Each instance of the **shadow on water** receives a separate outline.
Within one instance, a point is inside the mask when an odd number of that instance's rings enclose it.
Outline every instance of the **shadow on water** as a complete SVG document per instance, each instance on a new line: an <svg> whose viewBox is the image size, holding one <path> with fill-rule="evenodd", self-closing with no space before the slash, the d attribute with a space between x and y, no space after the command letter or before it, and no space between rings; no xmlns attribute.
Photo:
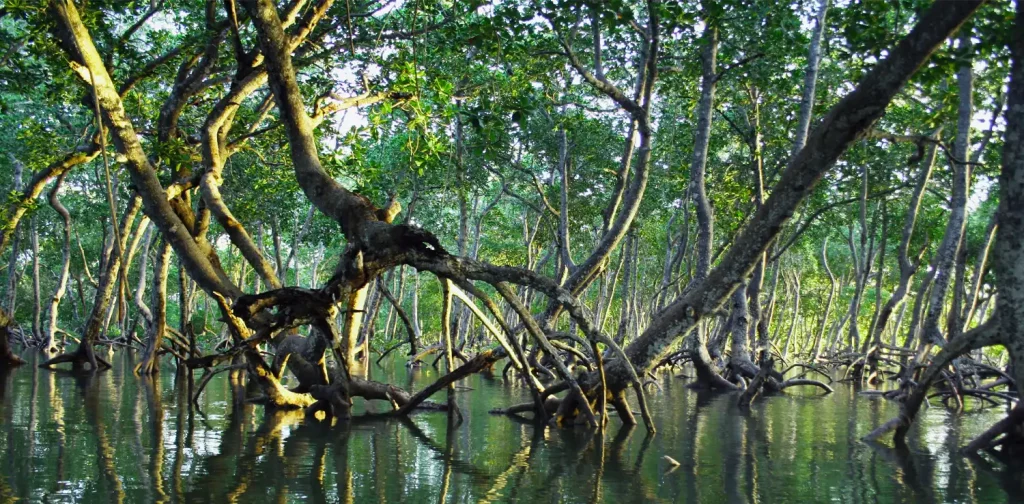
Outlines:
<svg viewBox="0 0 1024 504"><path fill-rule="evenodd" d="M169 368L153 379L133 376L129 357L118 357L112 370L102 373L45 372L30 365L0 375L0 502L23 500L34 502L441 502L738 502L1006 502L1024 493L1020 469L985 457L962 458L956 450L1002 414L999 410L953 415L938 407L926 411L905 449L859 442L865 432L896 413L895 405L857 395L853 387L839 387L832 396L797 395L756 400L749 410L736 408L735 397L688 390L680 380L666 377L649 401L660 432L653 436L642 429L623 427L614 417L605 432L545 428L528 420L489 415L489 409L528 399L528 391L489 376L474 376L462 383L457 397L466 416L462 424L449 423L445 414L423 413L404 419L357 420L336 424L307 421L297 412L266 413L263 408L241 403L227 373L213 378L197 404L189 402L196 381ZM438 377L431 367L409 370L400 365L371 370L377 378L419 389ZM379 411L382 405L357 404L357 411Z"/></svg>

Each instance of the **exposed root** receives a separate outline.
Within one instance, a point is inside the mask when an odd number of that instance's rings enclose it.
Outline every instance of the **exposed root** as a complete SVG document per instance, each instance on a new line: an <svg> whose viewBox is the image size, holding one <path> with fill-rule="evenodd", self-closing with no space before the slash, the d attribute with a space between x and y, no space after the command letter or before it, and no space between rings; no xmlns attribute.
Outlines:
<svg viewBox="0 0 1024 504"><path fill-rule="evenodd" d="M781 374L783 376L791 370L795 368L802 368L807 370L796 377L797 378L804 378L808 373L813 372L822 375L830 383L835 382L831 375L822 370L817 366L810 364L794 363L787 367Z"/></svg>
<svg viewBox="0 0 1024 504"><path fill-rule="evenodd" d="M112 365L106 360L96 354L90 341L84 340L79 345L75 351L70 353L65 353L52 358L39 365L39 367L49 369L58 364L65 363L71 363L76 370L88 364L90 369L97 370L111 369Z"/></svg>
<svg viewBox="0 0 1024 504"><path fill-rule="evenodd" d="M496 408L489 411L490 414L512 415L516 415L524 413L537 413L536 405L533 401L514 405L507 408ZM549 397L544 401L545 417L554 415L561 403L561 399L554 397Z"/></svg>
<svg viewBox="0 0 1024 504"><path fill-rule="evenodd" d="M789 387L796 386L803 386L801 385L819 387L827 393L829 394L835 391L828 385L817 380L805 379L791 379L785 381L778 385L778 390L783 390Z"/></svg>
<svg viewBox="0 0 1024 504"><path fill-rule="evenodd" d="M895 418L881 425L862 439L866 441L873 441L891 431L895 431L894 440L897 444L904 444L905 436L927 394L932 383L954 359L966 352L995 344L1000 342L998 321L994 317L983 324L954 338L945 345L940 352L933 357L932 362L925 371L920 380L901 407L899 415Z"/></svg>
<svg viewBox="0 0 1024 504"><path fill-rule="evenodd" d="M995 424L962 449L966 453L975 453L981 450L994 448L999 445L1008 446L1006 450L1020 451L1024 446L1024 406L1018 404L1006 417Z"/></svg>
<svg viewBox="0 0 1024 504"><path fill-rule="evenodd" d="M259 384L266 395L267 406L282 409L288 409L305 408L313 404L315 400L310 394L298 393L292 391L283 386L280 382L278 378L269 372L269 368L265 366L254 366L250 363L251 374L255 377L255 381Z"/></svg>
<svg viewBox="0 0 1024 504"><path fill-rule="evenodd" d="M426 388L409 399L409 401L396 411L396 414L401 415L407 414L432 395L458 380L492 366L494 362L505 356L503 350L487 350L479 354L465 364L451 372L443 376Z"/></svg>

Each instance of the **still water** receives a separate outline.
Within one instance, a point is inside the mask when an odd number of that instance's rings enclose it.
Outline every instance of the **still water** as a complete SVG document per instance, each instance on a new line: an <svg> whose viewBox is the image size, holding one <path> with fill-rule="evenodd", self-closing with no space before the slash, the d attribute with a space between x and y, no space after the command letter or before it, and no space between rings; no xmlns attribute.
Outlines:
<svg viewBox="0 0 1024 504"><path fill-rule="evenodd" d="M614 417L604 439L584 430L548 428L487 413L490 409L525 400L525 391L489 376L474 376L460 383L457 397L466 417L465 423L450 431L444 413L422 412L406 420L389 419L330 426L289 414L265 415L261 406L233 407L226 374L211 380L197 408L188 409L184 384L167 368L154 384L131 375L132 357L120 356L110 372L78 376L41 370L30 364L0 378L0 503L21 500L32 502L448 502L699 502L703 503L808 502L1021 502L1024 497L1023 471L958 456L955 451L1001 416L1000 410L954 415L937 406L925 411L907 452L861 443L858 438L896 413L895 405L858 395L852 387L839 385L830 397L810 393L758 399L748 414L739 412L731 395L706 395L686 389L684 380L667 376L649 398L659 433L649 437L643 427L624 429ZM371 377L418 390L438 377L430 367L410 371L400 364L371 370ZM663 455L682 462L674 470Z"/></svg>

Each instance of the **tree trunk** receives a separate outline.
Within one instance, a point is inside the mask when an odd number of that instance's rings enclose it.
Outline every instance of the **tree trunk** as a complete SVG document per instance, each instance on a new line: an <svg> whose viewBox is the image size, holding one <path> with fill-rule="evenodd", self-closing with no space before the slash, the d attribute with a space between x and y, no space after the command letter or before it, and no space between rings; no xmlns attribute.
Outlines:
<svg viewBox="0 0 1024 504"><path fill-rule="evenodd" d="M135 373L142 375L151 375L159 372L159 354L166 330L166 291L170 260L171 246L165 242L161 242L157 250L156 259L153 270L154 284L151 291L152 319L147 331L144 351L142 355L142 359L135 368ZM145 275L144 271L140 269L140 275Z"/></svg>
<svg viewBox="0 0 1024 504"><path fill-rule="evenodd" d="M40 268L39 251L38 228L38 218L34 214L31 220L31 245L33 257L32 259L33 281L33 311L32 326L33 340L36 342L41 342L45 340L42 325L42 307L40 281Z"/></svg>
<svg viewBox="0 0 1024 504"><path fill-rule="evenodd" d="M828 8L829 0L818 0L818 11L816 15L814 28L812 34L804 80L804 87L801 102L796 135L792 151L792 155L794 158L805 145L813 111L817 76L821 55L820 47L825 26L825 20Z"/></svg>
<svg viewBox="0 0 1024 504"><path fill-rule="evenodd" d="M1012 58L1007 108L1005 117L1006 125L1002 156L1002 171L999 178L1000 199L998 225L993 253L993 264L999 294L996 298L996 311L1005 345L1010 354L1018 396L1024 401L1024 314L1024 250L1021 246L1021 238L1024 234L1024 65L1024 3L1016 2L1016 21L1010 46Z"/></svg>
<svg viewBox="0 0 1024 504"><path fill-rule="evenodd" d="M10 331L10 327L13 322L2 308L0 308L0 369L18 366L24 363L24 360L14 353L10 345L9 340L12 336Z"/></svg>
<svg viewBox="0 0 1024 504"><path fill-rule="evenodd" d="M63 173L57 179L53 187L48 194L48 200L51 207L61 216L63 235L63 252L61 269L50 302L48 326L46 330L44 343L42 347L45 354L50 355L56 354L58 350L55 343L58 326L59 305L66 292L70 269L71 251L71 221L70 214L59 200L59 193L64 180Z"/></svg>
<svg viewBox="0 0 1024 504"><path fill-rule="evenodd" d="M899 280L895 289L880 311L874 327L873 340L880 341L881 335L885 329L893 312L904 300L908 292L909 285L921 262L920 254L915 260L911 260L909 248L920 207L921 199L929 181L934 165L936 157L936 148L933 144L928 150L921 172L917 179L914 191L908 206L897 254L900 273Z"/></svg>
<svg viewBox="0 0 1024 504"><path fill-rule="evenodd" d="M9 311L9 317L13 320L15 313L14 307L17 294L17 261L20 251L20 224L15 224L14 228L7 231L14 237L11 241L11 253L7 270L7 284L5 305ZM24 166L19 160L12 158L14 168L13 179L13 191L17 192L21 190Z"/></svg>
<svg viewBox="0 0 1024 504"><path fill-rule="evenodd" d="M932 269L936 271L931 293L929 306L922 325L922 337L925 342L940 345L946 341L939 326L939 320L944 307L949 285L954 273L954 265L965 228L970 175L970 164L953 161L953 184L950 214L944 234L932 264ZM957 77L959 100L957 136L954 145L954 157L959 161L967 160L969 155L969 136L972 118L973 77L972 62L969 49L964 47L966 61L959 69ZM968 35L963 35L960 40L961 44L969 47L970 39Z"/></svg>
<svg viewBox="0 0 1024 504"><path fill-rule="evenodd" d="M624 344L630 320L631 312L631 300L632 302L631 290L633 282L632 274L633 270L632 266L636 259L633 255L633 248L632 244L635 239L635 234L632 232L627 235L627 238L622 248L622 252L624 259L625 270L622 287L622 292L620 305L619 324L616 334L615 341L620 345Z"/></svg>
<svg viewBox="0 0 1024 504"><path fill-rule="evenodd" d="M1020 245L1020 238L1024 232L1024 142L1019 141L1024 133L1024 3L1017 2L1016 19L1010 50L1012 58L1005 135L999 184L999 221L993 253L993 267L999 284L995 316L976 328L963 333L947 342L933 359L910 395L903 403L898 417L884 424L868 435L866 439L874 439L895 428L894 440L898 445L905 445L905 437L920 407L925 400L930 385L954 358L969 351L1000 343L1008 349L1014 369L1014 376L1018 384L1024 383L1024 286L1024 249ZM1016 439L1010 438L1019 448L1021 441L1019 434ZM1018 394L1024 399L1024 388L1018 387ZM960 71L964 76L970 72L968 66L966 71Z"/></svg>
<svg viewBox="0 0 1024 504"><path fill-rule="evenodd" d="M862 169L862 190L860 198L859 226L860 230L859 249L854 245L852 225L848 236L848 240L852 261L854 265L855 291L849 308L850 318L850 323L848 335L848 343L854 352L860 347L860 335L858 322L861 306L862 298L870 272L871 264L871 252L867 244L868 238L867 220L866 216L867 210L868 184L868 169L866 163Z"/></svg>
<svg viewBox="0 0 1024 504"><path fill-rule="evenodd" d="M821 252L821 258L823 267L829 278L829 293L827 298L825 310L821 318L821 322L813 346L810 360L811 364L816 362L821 351L821 347L827 324L831 311L836 290L836 283L834 274L828 264L827 254L828 240L827 235L823 241Z"/></svg>
<svg viewBox="0 0 1024 504"><path fill-rule="evenodd" d="M862 348L862 353L869 354L873 354L877 352L877 347L882 343L881 336L881 332L875 330L879 319L882 307L881 299L884 279L885 263L885 255L887 242L888 224L887 204L884 200L881 204L882 221L881 240L877 255L878 259L875 287L875 307L870 328L870 333L865 342ZM872 359L872 370L876 370L875 361ZM874 352L869 350L873 345L876 349Z"/></svg>
<svg viewBox="0 0 1024 504"><path fill-rule="evenodd" d="M740 373L747 379L754 377L758 371L757 366L752 362L748 344L749 326L749 318L747 306L747 290L742 285L732 294L732 309L728 323L731 330L732 338L730 361L730 366L734 373Z"/></svg>
<svg viewBox="0 0 1024 504"><path fill-rule="evenodd" d="M807 145L788 165L762 209L757 212L735 238L718 265L705 280L697 282L680 298L659 313L647 328L625 351L634 367L642 373L658 361L680 335L688 335L705 314L715 310L743 280L792 214L824 174L851 145L865 134L882 114L889 102L915 72L946 39L980 6L982 2L955 2L934 6L922 15L917 26L878 63L861 81L856 88L836 105L809 136ZM624 382L622 364L610 362L606 371L610 389Z"/></svg>
<svg viewBox="0 0 1024 504"><path fill-rule="evenodd" d="M782 350L782 358L787 359L795 327L798 325L800 318L800 300L801 286L799 276L795 273L792 274L792 282L794 295L793 308L789 330Z"/></svg>
<svg viewBox="0 0 1024 504"><path fill-rule="evenodd" d="M705 177L708 149L711 131L711 121L716 83L716 63L719 37L717 27L708 22L704 32L705 45L702 51L702 69L701 96L697 110L697 114L693 156L690 168L691 193L694 197L698 230L696 268L691 283L697 284L705 282L711 268L712 252L714 237L714 219L710 202L706 192ZM694 349L693 361L699 385L709 388L714 387L732 388L731 384L720 378L711 361L707 348L707 339L706 328L697 324L693 343Z"/></svg>
<svg viewBox="0 0 1024 504"><path fill-rule="evenodd" d="M993 215L983 236L983 243L976 260L975 269L970 284L970 289L967 295L961 319L963 325L959 328L960 332L967 330L974 318L979 292L986 272L989 266L988 259L991 246L995 238L996 230L998 226L998 212Z"/></svg>

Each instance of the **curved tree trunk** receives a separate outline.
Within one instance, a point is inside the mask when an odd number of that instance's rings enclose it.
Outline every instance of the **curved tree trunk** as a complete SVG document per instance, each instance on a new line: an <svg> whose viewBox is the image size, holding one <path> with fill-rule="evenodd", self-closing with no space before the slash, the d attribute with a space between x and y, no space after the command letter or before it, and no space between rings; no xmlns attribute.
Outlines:
<svg viewBox="0 0 1024 504"><path fill-rule="evenodd" d="M826 237L823 241L821 252L821 259L823 267L829 278L829 293L827 298L825 310L821 318L821 322L813 343L810 361L812 363L816 362L821 351L821 344L824 338L826 328L831 311L836 290L836 283L834 274L828 264L827 256L828 238Z"/></svg>
<svg viewBox="0 0 1024 504"><path fill-rule="evenodd" d="M40 282L39 238L38 235L38 220L37 216L33 216L31 220L31 236L32 260L33 308L32 329L34 344L39 345L45 338L44 331L42 325L42 306Z"/></svg>
<svg viewBox="0 0 1024 504"><path fill-rule="evenodd" d="M63 226L63 256L61 268L50 303L48 326L45 333L45 340L42 347L45 354L50 355L55 354L58 350L55 343L55 338L58 326L59 305L66 291L70 270L71 248L71 221L70 214L59 200L59 194L65 175L61 174L48 194L48 200L52 208L60 215Z"/></svg>
<svg viewBox="0 0 1024 504"><path fill-rule="evenodd" d="M698 230L696 266L694 275L691 283L697 284L705 282L711 268L714 233L714 220L712 208L706 191L705 182L708 149L711 131L711 121L716 83L716 63L719 39L718 30L713 24L707 23L704 33L705 44L702 50L702 69L701 96L697 110L696 126L693 155L690 168L691 193L694 197ZM731 384L720 378L708 353L706 327L700 323L695 329L693 344L693 361L699 385L705 387L734 388Z"/></svg>
<svg viewBox="0 0 1024 504"><path fill-rule="evenodd" d="M135 368L135 374L150 375L159 373L159 353L166 330L166 310L167 300L166 291L171 251L170 245L164 241L158 247L153 270L153 286L151 292L152 317L146 334L145 347L141 360ZM144 276L146 271L140 270L140 275Z"/></svg>
<svg viewBox="0 0 1024 504"><path fill-rule="evenodd" d="M944 234L931 267L936 273L932 288L928 309L922 324L922 339L927 343L942 345L946 340L939 326L940 318L944 308L949 286L954 275L955 262L965 229L971 165L953 160L953 183L950 214ZM968 55L967 60L960 68L957 75L959 101L957 134L953 149L956 160L963 161L969 158L969 136L972 118L973 77L972 62ZM963 36L960 40L961 44L970 44L969 36ZM965 54L969 54L969 50L965 49Z"/></svg>
<svg viewBox="0 0 1024 504"><path fill-rule="evenodd" d="M915 188L908 206L897 254L900 278L895 289L880 311L874 327L873 340L880 341L881 335L886 328L889 320L894 311L904 300L908 292L910 283L921 262L920 254L913 262L910 257L909 246L913 233L922 197L931 175L936 157L936 148L933 144L928 150L921 172L916 182Z"/></svg>

